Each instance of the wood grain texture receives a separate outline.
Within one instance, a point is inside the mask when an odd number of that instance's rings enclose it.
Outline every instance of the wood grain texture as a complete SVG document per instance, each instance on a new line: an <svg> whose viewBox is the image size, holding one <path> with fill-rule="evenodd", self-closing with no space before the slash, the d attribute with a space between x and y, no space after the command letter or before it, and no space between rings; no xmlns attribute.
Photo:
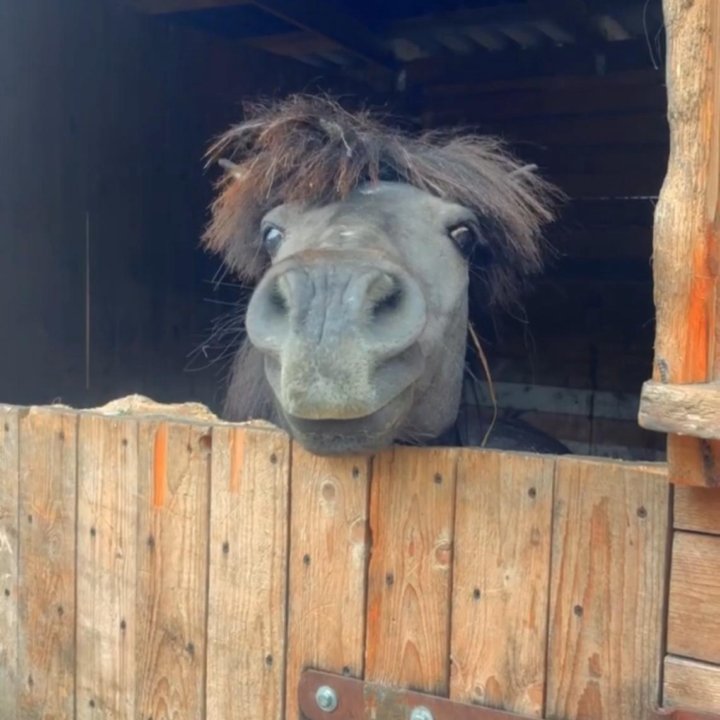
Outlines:
<svg viewBox="0 0 720 720"><path fill-rule="evenodd" d="M310 667L357 677L363 677L365 642L365 604L369 548L368 515L370 462L363 457L323 458L311 455L295 444L293 448L292 483L293 508L291 521L287 691L287 720L298 720L297 689L302 669Z"/></svg>
<svg viewBox="0 0 720 720"><path fill-rule="evenodd" d="M663 475L637 466L564 457L558 458L556 466L546 715L555 718L584 718L595 720L635 720L646 715L659 699L664 615L663 605L669 516L669 488Z"/></svg>
<svg viewBox="0 0 720 720"><path fill-rule="evenodd" d="M655 214L653 265L655 282L656 330L654 380L664 383L704 383L720 377L720 353L716 351L720 336L717 330L717 285L720 220L720 29L720 5L714 0L698 0L690 4L684 0L663 0L667 45L668 114L672 139L669 165ZM720 484L720 442L672 435L667 439L671 483L710 486Z"/></svg>
<svg viewBox="0 0 720 720"><path fill-rule="evenodd" d="M673 543L669 603L668 634L667 646L670 653L720 664L720 537L716 537L684 532L674 532Z"/></svg>
<svg viewBox="0 0 720 720"><path fill-rule="evenodd" d="M24 718L52 718L56 720L72 720L75 712L74 683L75 655L75 541L77 415L50 409L33 409L20 418L20 517L19 584L18 601L20 630L19 645L19 717Z"/></svg>
<svg viewBox="0 0 720 720"><path fill-rule="evenodd" d="M18 663L18 606L19 490L18 410L0 405L0 717L15 720L17 715Z"/></svg>
<svg viewBox="0 0 720 720"><path fill-rule="evenodd" d="M458 465L453 574L451 653L452 659L450 697L455 700L481 704L539 718L543 714L544 700L548 597L552 520L554 457L469 451L460 456Z"/></svg>
<svg viewBox="0 0 720 720"><path fill-rule="evenodd" d="M710 488L676 487L674 494L674 528L679 529L720 535L720 488Z"/></svg>
<svg viewBox="0 0 720 720"><path fill-rule="evenodd" d="M395 448L377 456L374 461L371 491L370 521L373 546L369 572L365 679L445 695L449 687L450 605L456 459L456 452L437 449Z"/></svg>
<svg viewBox="0 0 720 720"><path fill-rule="evenodd" d="M290 446L288 436L278 431L216 426L213 430L212 485L211 493L207 651L207 717L228 720L284 720L284 698Z"/></svg>
<svg viewBox="0 0 720 720"><path fill-rule="evenodd" d="M638 421L641 426L653 431L678 434L707 439L720 439L720 383L700 383L680 385L672 385L649 381L643 385Z"/></svg>
<svg viewBox="0 0 720 720"><path fill-rule="evenodd" d="M164 720L204 717L206 599L211 436L207 426L200 424L180 424L142 420L139 426L139 453L141 473L139 478L138 509L137 590L136 631L139 642L137 648L137 674L138 682L136 712L138 717Z"/></svg>
<svg viewBox="0 0 720 720"><path fill-rule="evenodd" d="M686 659L669 656L664 661L665 672L663 705L681 707L711 712L720 713L720 667Z"/></svg>
<svg viewBox="0 0 720 720"><path fill-rule="evenodd" d="M138 643L135 611L136 605L138 460L138 423L131 418L109 418L88 414L79 417L78 470L77 590L77 655L76 666L77 718L91 720L98 717L111 717L118 720L135 720L136 648Z"/></svg>

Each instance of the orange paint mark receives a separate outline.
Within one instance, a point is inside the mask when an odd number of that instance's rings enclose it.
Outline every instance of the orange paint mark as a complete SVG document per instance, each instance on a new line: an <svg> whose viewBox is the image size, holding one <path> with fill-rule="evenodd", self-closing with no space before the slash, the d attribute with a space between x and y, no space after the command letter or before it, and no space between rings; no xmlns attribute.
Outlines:
<svg viewBox="0 0 720 720"><path fill-rule="evenodd" d="M707 241L696 248L693 254L692 265L692 275L687 315L686 346L682 377L677 379L681 382L701 382L708 379L710 355L710 339L711 321L714 317L715 280L710 267L710 259L708 249L712 244Z"/></svg>
<svg viewBox="0 0 720 720"><path fill-rule="evenodd" d="M159 508L163 506L165 502L167 483L168 436L168 429L167 425L163 424L156 429L154 444L153 473L153 503L154 507Z"/></svg>
<svg viewBox="0 0 720 720"><path fill-rule="evenodd" d="M243 468L243 464L245 445L245 432L237 428L233 430L231 441L231 459L229 485L229 489L231 493L235 493L239 492Z"/></svg>

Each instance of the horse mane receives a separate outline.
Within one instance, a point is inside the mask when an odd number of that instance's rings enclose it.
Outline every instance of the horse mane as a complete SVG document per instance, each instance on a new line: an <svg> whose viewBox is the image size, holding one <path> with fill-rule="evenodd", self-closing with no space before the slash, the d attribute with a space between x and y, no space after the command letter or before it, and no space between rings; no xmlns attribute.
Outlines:
<svg viewBox="0 0 720 720"><path fill-rule="evenodd" d="M211 208L211 220L202 238L207 249L223 254L226 264L243 280L253 282L260 278L271 261L260 244L260 221L271 208L289 202L313 207L344 199L356 186L387 180L405 182L438 197L461 205L475 212L495 260L479 274L487 288L489 304L510 305L516 300L524 278L541 271L543 254L541 228L554 219L553 207L560 193L511 154L501 139L468 133L435 131L412 134L391 127L368 111L348 112L335 100L322 96L294 95L280 101L246 106L244 120L219 137L207 153L210 162L220 161L227 170L217 185L218 194Z"/></svg>

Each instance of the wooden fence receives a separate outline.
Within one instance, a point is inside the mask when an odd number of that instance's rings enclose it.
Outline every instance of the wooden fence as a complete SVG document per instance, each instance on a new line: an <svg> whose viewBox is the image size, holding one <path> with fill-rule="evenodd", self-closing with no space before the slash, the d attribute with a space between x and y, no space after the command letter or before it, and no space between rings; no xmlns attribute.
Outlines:
<svg viewBox="0 0 720 720"><path fill-rule="evenodd" d="M505 709L534 717L640 720L660 701L671 496L663 466L468 450L396 448L374 457L330 459L311 456L274 429L152 417L104 416L61 409L0 408L0 718L109 718L127 720L297 720L297 687L301 669L311 667Z"/></svg>

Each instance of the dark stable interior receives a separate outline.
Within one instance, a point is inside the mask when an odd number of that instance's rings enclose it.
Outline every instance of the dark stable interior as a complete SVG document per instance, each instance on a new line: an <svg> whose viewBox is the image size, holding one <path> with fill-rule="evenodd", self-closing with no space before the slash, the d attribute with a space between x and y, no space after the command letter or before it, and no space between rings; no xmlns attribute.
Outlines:
<svg viewBox="0 0 720 720"><path fill-rule="evenodd" d="M242 116L242 101L320 89L342 97L349 106L370 105L391 113L409 128L464 126L506 137L520 156L539 166L570 198L549 235L558 253L525 301L525 313L481 325L500 407L563 441L575 452L633 459L663 459L664 437L640 430L636 421L640 384L651 376L654 317L651 262L653 213L668 157L661 0L465 0L341 0L104 0L25 1L0 6L0 82L4 102L0 120L0 332L0 401L24 405L56 402L88 408L134 392L165 402L196 400L220 410L229 361L241 330L236 305L243 293L199 246L217 169L204 169L203 154L212 138ZM489 406L489 395L483 386L471 401Z"/></svg>

